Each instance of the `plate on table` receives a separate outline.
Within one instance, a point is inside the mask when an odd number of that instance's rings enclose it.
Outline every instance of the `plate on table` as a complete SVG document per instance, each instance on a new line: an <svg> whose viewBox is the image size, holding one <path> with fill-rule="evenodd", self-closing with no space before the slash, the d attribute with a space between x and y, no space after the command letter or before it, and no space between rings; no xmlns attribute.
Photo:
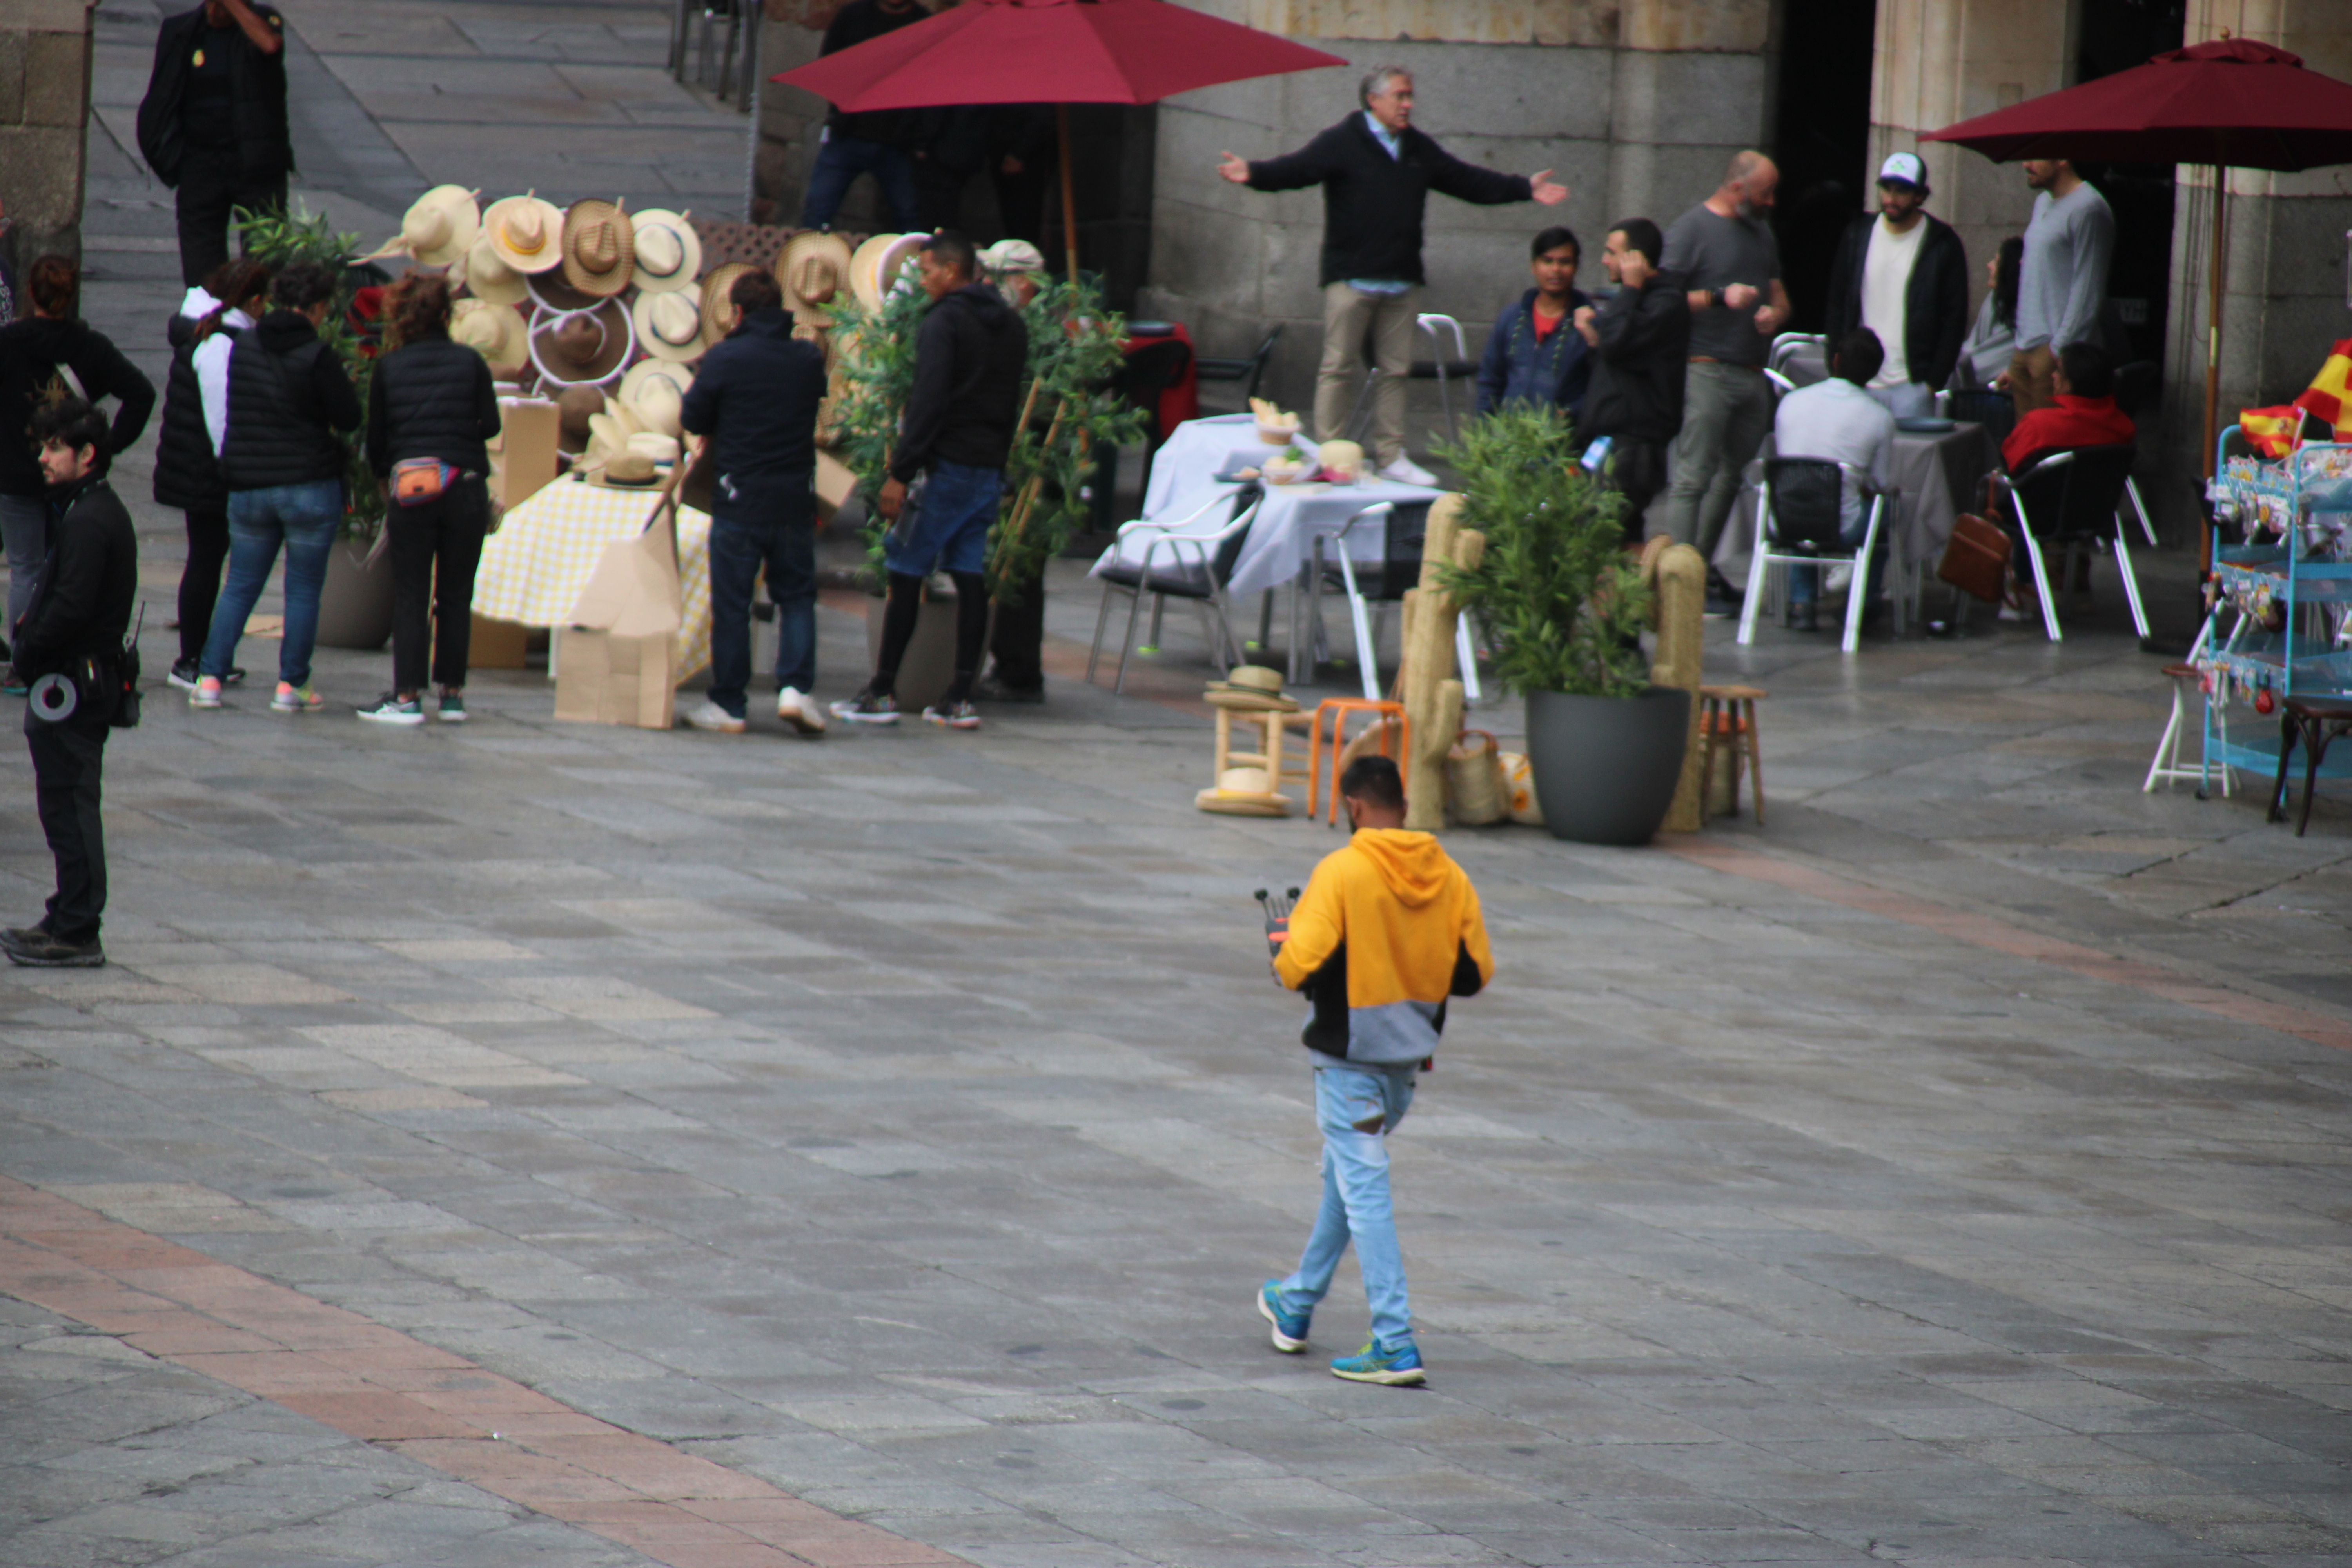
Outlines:
<svg viewBox="0 0 2352 1568"><path fill-rule="evenodd" d="M1947 417L1926 416L1897 417L1897 430L1906 433L1924 434L1949 433L1957 428L1956 421Z"/></svg>

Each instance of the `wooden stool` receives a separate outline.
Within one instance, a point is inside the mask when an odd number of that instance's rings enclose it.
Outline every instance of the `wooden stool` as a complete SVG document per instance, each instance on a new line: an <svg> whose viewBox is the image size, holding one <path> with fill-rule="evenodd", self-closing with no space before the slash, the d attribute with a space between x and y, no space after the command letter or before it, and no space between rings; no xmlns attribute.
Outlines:
<svg viewBox="0 0 2352 1568"><path fill-rule="evenodd" d="M1756 821L1759 826L1763 824L1765 805L1755 702L1769 696L1765 689L1741 685L1704 685L1699 689L1702 701L1702 779L1712 780L1715 755L1719 747L1728 747L1731 767L1731 816L1737 816L1738 809L1739 777L1743 761L1751 773Z"/></svg>
<svg viewBox="0 0 2352 1568"><path fill-rule="evenodd" d="M1353 711L1375 714L1375 723L1381 723L1392 715L1396 721L1399 750L1393 754L1401 768L1410 753L1410 725L1402 701L1360 698L1327 698L1318 704L1312 717L1309 740L1307 814L1310 819L1317 814L1319 786L1323 773L1324 716L1331 714L1330 802L1327 820L1336 822L1339 795L1339 756L1346 747L1342 732L1347 716ZM1380 754L1389 756L1387 734L1382 734Z"/></svg>
<svg viewBox="0 0 2352 1568"><path fill-rule="evenodd" d="M2302 810L2295 835L2302 837L2308 824L2319 767L2332 741L2352 731L2352 699L2332 696L2290 697L2281 703L2282 734L2279 766L2267 820L2284 821L2289 763L2294 745L2300 742L2305 752L2305 786Z"/></svg>
<svg viewBox="0 0 2352 1568"><path fill-rule="evenodd" d="M1285 784L1313 781L1311 772L1303 772L1295 764L1286 764L1285 740L1287 725L1303 717L1293 703L1276 707L1256 700L1211 692L1207 699L1215 710L1214 746L1212 793L1231 767L1262 767L1267 778L1266 804L1279 797L1286 813L1289 802L1279 795ZM1238 723L1255 731L1255 751L1235 750L1234 730Z"/></svg>

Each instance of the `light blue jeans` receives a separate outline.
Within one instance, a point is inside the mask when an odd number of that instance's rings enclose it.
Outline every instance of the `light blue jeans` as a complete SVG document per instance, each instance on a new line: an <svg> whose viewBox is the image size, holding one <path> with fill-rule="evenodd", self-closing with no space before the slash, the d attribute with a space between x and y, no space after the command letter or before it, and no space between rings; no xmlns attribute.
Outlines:
<svg viewBox="0 0 2352 1568"><path fill-rule="evenodd" d="M1324 1297L1352 1238L1370 1312L1374 1343L1385 1354L1410 1345L1413 1340L1406 1282L1391 1206L1385 1134L1401 1123L1413 1098L1415 1068L1386 1069L1335 1064L1315 1070L1317 1115L1324 1138L1322 1205L1297 1271L1277 1287L1286 1306L1310 1311Z"/></svg>
<svg viewBox="0 0 2352 1568"><path fill-rule="evenodd" d="M230 546L226 574L198 667L202 675L224 678L230 670L239 638L269 576L282 543L286 556L279 680L299 688L308 685L316 637L320 593L344 511L340 481L330 479L303 484L231 491L228 507Z"/></svg>

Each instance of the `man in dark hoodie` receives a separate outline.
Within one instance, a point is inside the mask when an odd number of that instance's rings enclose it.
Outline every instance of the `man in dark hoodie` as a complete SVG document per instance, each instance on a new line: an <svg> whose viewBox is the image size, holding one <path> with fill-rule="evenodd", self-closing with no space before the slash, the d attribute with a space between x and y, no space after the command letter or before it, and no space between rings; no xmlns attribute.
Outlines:
<svg viewBox="0 0 2352 1568"><path fill-rule="evenodd" d="M1610 482L1628 501L1622 524L1627 543L1643 540L1646 509L1665 483L1665 454L1681 428L1690 321L1688 303L1676 283L1657 269L1664 241L1655 222L1634 217L1613 226L1607 237L1602 262L1617 290L1601 306L1580 308L1574 316L1577 329L1593 351L1594 369L1578 422L1578 437L1590 444L1607 437L1611 446L1601 466Z"/></svg>
<svg viewBox="0 0 2352 1568"><path fill-rule="evenodd" d="M824 721L812 694L815 679L814 425L827 383L824 354L814 343L793 338L793 322L773 275L761 269L737 277L729 295L739 321L729 336L708 351L683 401L682 427L707 444L714 468L709 545L712 671L707 700L687 717L694 727L731 734L743 732L751 668L750 616L753 585L763 565L778 620L777 716L802 734L822 734Z"/></svg>
<svg viewBox="0 0 2352 1568"><path fill-rule="evenodd" d="M100 803L103 750L122 691L121 656L138 588L135 532L126 510L104 479L111 440L105 419L84 401L71 398L44 406L30 424L55 520L37 595L20 626L16 658L29 679L56 676L74 698L70 713L53 720L42 717L46 702L29 704L25 725L35 774L38 815L55 860L57 886L40 922L0 931L0 949L16 964L37 967L96 967L105 963L99 932L108 889Z"/></svg>
<svg viewBox="0 0 2352 1568"><path fill-rule="evenodd" d="M5 538L10 577L6 611L10 636L30 603L37 573L47 552L47 485L27 434L28 425L43 400L59 390L90 404L112 395L119 405L105 443L109 458L137 439L155 405L154 387L110 341L74 316L79 283L79 267L64 257L46 256L36 260L26 278L31 315L0 329L0 536Z"/></svg>
<svg viewBox="0 0 2352 1568"><path fill-rule="evenodd" d="M226 229L233 207L283 210L293 161L288 127L283 17L262 0L206 0L205 5L165 19L160 31L148 90L138 110L136 133L142 155L165 186L175 188L184 285L196 285L227 258Z"/></svg>
<svg viewBox="0 0 2352 1568"><path fill-rule="evenodd" d="M978 729L981 720L971 700L988 630L988 593L984 575L988 534L996 519L1005 462L1014 433L1028 339L1019 315L995 289L977 280L977 254L968 237L945 230L926 240L919 257L921 286L933 301L918 333L914 382L877 510L894 524L885 543L889 597L875 676L858 697L832 705L835 715L858 723L896 723L896 673L914 634L927 576L943 566L955 584L958 607L954 679L947 693L923 714L925 720L956 729ZM926 475L919 499L909 499L909 485Z"/></svg>

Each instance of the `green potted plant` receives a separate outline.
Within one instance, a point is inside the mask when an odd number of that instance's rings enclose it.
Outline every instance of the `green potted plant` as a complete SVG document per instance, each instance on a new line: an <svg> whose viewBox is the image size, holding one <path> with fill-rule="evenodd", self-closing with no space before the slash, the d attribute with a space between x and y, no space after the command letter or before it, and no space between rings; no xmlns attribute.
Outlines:
<svg viewBox="0 0 2352 1568"><path fill-rule="evenodd" d="M1652 596L1636 564L1621 548L1622 500L1582 468L1568 422L1554 410L1513 406L1470 424L1458 445L1438 452L1460 479L1461 525L1485 533L1486 549L1477 567L1440 566L1441 583L1487 628L1499 681L1526 697L1528 752L1546 825L1557 837L1590 843L1638 844L1654 837L1673 799L1687 740L1689 693L1652 684L1638 634L1651 621Z"/></svg>

